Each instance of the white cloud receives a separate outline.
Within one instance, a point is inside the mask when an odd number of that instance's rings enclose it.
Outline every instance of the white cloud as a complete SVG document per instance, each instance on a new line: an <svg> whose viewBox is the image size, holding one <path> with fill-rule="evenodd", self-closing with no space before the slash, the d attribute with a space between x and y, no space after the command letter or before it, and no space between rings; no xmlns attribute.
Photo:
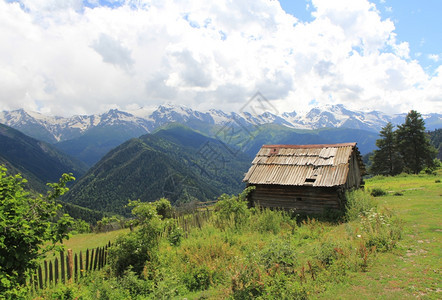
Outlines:
<svg viewBox="0 0 442 300"><path fill-rule="evenodd" d="M440 60L440 55L436 54L429 54L428 57L429 59L435 62L439 62Z"/></svg>
<svg viewBox="0 0 442 300"><path fill-rule="evenodd" d="M110 36L102 33L99 37L91 46L97 53L101 55L103 61L120 67L127 70L131 68L134 62L128 49L124 47L121 43Z"/></svg>
<svg viewBox="0 0 442 300"><path fill-rule="evenodd" d="M417 107L420 112L442 111L441 102L437 100L442 89L442 72L429 76L417 62L410 59L408 42L396 42L395 25L389 20L382 20L374 4L364 0L313 0L310 7L314 20L302 23L282 10L278 2L265 0L249 1L216 1L190 0L185 2L144 0L117 2L113 8L99 6L98 2L89 0L89 7L84 7L81 1L24 0L20 3L0 3L0 110L21 107L64 115L100 112L110 107L129 108L172 102L187 105L196 109L220 108L227 111L238 110L258 90L282 111L306 109L310 103L342 103L352 108L366 107L391 112L402 112Z"/></svg>

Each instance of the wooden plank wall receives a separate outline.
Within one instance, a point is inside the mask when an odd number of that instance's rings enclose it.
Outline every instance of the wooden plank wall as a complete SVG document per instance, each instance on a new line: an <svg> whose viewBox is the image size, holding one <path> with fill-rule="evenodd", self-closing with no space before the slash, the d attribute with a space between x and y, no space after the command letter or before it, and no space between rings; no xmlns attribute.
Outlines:
<svg viewBox="0 0 442 300"><path fill-rule="evenodd" d="M362 181L362 177L357 158L355 153L353 152L350 159L349 164L349 171L347 176L347 180L345 184L345 188L348 189L355 189L359 188Z"/></svg>
<svg viewBox="0 0 442 300"><path fill-rule="evenodd" d="M312 214L319 214L323 213L327 210L339 210L343 208L339 195L338 190L334 188L306 187L300 187L276 185L258 185L249 197L252 205L271 208L280 208L288 210L293 209L299 213Z"/></svg>

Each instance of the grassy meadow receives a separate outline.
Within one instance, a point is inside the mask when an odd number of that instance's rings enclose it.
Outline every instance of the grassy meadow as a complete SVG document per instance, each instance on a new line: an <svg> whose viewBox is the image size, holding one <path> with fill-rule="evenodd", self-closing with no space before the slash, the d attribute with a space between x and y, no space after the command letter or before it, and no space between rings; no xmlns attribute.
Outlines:
<svg viewBox="0 0 442 300"><path fill-rule="evenodd" d="M380 205L394 212L404 223L402 238L392 252L379 254L368 272L360 272L352 274L346 283L321 295L323 299L331 298L350 299L358 298L365 299L381 298L386 299L442 299L442 182L442 173L439 169L436 175L401 175L394 177L387 177L377 176L366 181L366 189L381 188L386 191L388 195L376 198Z"/></svg>
<svg viewBox="0 0 442 300"><path fill-rule="evenodd" d="M159 239L158 254L155 263L148 262L141 273L137 275L130 271L118 278L113 275L111 268L90 275L79 282L30 294L30 298L91 299L317 299L442 299L442 253L441 249L442 219L442 169L435 175L400 175L396 177L374 177L366 181L365 192L354 193L348 214L339 222L321 221L314 219L300 219L279 211L259 210L246 211L228 206L222 207L203 223L202 227L193 228L177 240L164 235ZM106 244L109 240L115 241L118 235L128 234L126 229L107 233L74 235L66 242L66 246L76 252ZM385 191L386 195L379 197L371 197L368 192L377 188Z"/></svg>

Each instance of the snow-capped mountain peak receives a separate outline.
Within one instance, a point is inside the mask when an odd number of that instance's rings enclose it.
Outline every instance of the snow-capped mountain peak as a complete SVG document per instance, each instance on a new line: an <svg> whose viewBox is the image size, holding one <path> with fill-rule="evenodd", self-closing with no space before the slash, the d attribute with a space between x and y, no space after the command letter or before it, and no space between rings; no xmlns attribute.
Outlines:
<svg viewBox="0 0 442 300"><path fill-rule="evenodd" d="M0 112L0 122L24 132L29 135L52 143L71 139L80 136L92 128L101 127L123 126L131 129L134 135L147 133L161 126L172 122L181 123L196 129L213 125L223 125L233 121L244 126L253 126L265 124L276 124L299 129L316 129L325 127L338 128L350 128L361 129L378 132L388 122L395 124L402 124L406 114L389 115L376 111L366 112L352 111L339 104L313 108L306 113L299 114L295 111L287 112L277 115L267 112L257 115L246 112L240 114L231 112L227 113L221 110L211 109L205 112L201 112L182 105L173 105L169 103L155 107L140 108L129 112L116 109L112 109L105 113L94 115L76 115L68 118L47 116L37 112L28 112L22 109ZM423 115L427 129L431 130L442 127L442 115L435 113Z"/></svg>

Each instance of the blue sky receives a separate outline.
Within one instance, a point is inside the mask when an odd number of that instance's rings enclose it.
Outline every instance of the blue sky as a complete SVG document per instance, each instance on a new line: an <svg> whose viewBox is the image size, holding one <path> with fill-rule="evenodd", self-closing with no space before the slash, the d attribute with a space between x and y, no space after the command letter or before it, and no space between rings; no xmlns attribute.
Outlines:
<svg viewBox="0 0 442 300"><path fill-rule="evenodd" d="M373 2L380 13L382 19L389 19L393 21L395 26L395 32L400 41L404 41L409 43L410 51L410 57L419 61L424 68L430 73L434 72L435 68L439 66L438 62L442 59L442 19L441 15L442 9L442 0L377 0ZM281 6L286 12L291 14L304 22L311 22L313 19L312 12L314 9L311 1L305 0L280 0ZM436 60L439 56L439 61Z"/></svg>
<svg viewBox="0 0 442 300"><path fill-rule="evenodd" d="M438 15L442 10L441 0L296 0L279 2L270 0L185 0L65 0L0 0L0 110L26 109L54 115L90 114L103 112L113 108L132 110L168 103L188 106L197 110L221 109L225 111L237 111L258 91L268 99L279 112L305 111L317 106L343 104L349 109L366 111L377 110L389 113L402 113L415 109L422 113L442 111L442 22Z"/></svg>

